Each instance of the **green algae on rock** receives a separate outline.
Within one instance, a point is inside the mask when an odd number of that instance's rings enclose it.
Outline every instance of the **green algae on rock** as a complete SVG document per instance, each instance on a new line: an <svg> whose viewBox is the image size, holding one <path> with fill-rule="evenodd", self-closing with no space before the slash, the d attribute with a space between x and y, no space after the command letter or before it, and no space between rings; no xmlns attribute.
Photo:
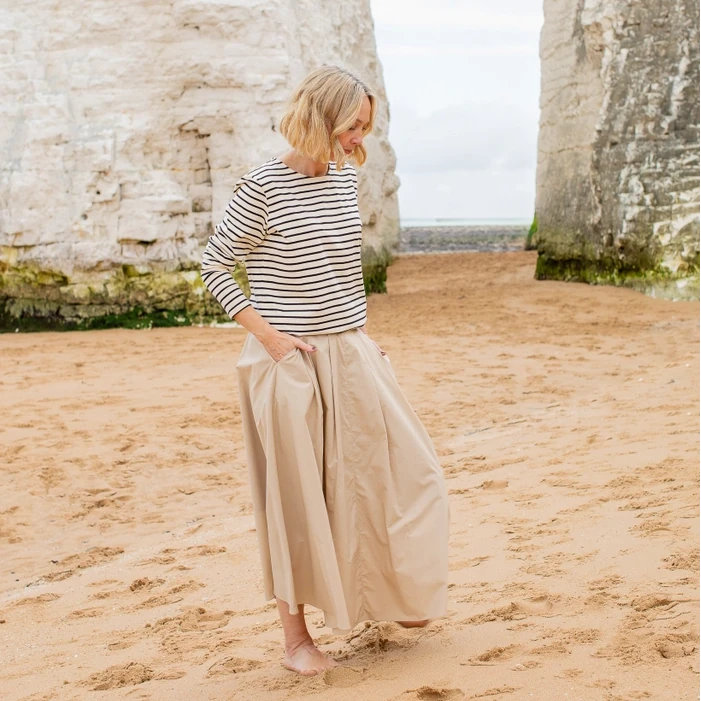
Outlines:
<svg viewBox="0 0 701 701"><path fill-rule="evenodd" d="M54 271L39 270L34 266L0 267L0 331L28 330L69 330L118 327L141 328L152 326L171 326L222 320L228 318L203 285L197 269L189 270L140 272L133 266L126 265L106 272L75 275L74 279ZM248 287L243 271L236 271L235 276L244 289Z"/></svg>
<svg viewBox="0 0 701 701"><path fill-rule="evenodd" d="M586 283L596 285L611 285L631 288L653 297L674 300L699 300L699 261L681 267L675 274L662 267L639 267L632 265L625 265L613 258L591 259L585 257L559 258L550 257L547 252L539 251L536 267L535 278L539 280L557 280Z"/></svg>
<svg viewBox="0 0 701 701"><path fill-rule="evenodd" d="M698 299L699 247L699 0L683 0L671 9L668 0L651 0L645 3L583 3L578 0L545 0L541 47L541 110L536 181L537 247L539 255L535 277L629 286L652 295L678 299Z"/></svg>
<svg viewBox="0 0 701 701"><path fill-rule="evenodd" d="M93 273L88 281L80 276L73 280L63 273L29 266L11 268L0 265L0 332L57 330L61 331L115 328L145 328L228 322L232 321L204 285L197 269L168 272L144 272L131 265L124 265L99 278ZM378 254L372 248L364 256L363 271L366 293L386 293L386 269L391 259L388 253ZM251 296L245 268L237 266L233 275L246 295Z"/></svg>
<svg viewBox="0 0 701 701"><path fill-rule="evenodd" d="M365 290L366 294L377 293L386 293L387 267L392 263L392 255L390 251L385 248L379 251L371 246L367 246L363 249L362 256L362 265Z"/></svg>
<svg viewBox="0 0 701 701"><path fill-rule="evenodd" d="M538 230L537 214L534 214L533 220L531 225L528 231L525 246L525 250L537 250L537 242L536 237Z"/></svg>

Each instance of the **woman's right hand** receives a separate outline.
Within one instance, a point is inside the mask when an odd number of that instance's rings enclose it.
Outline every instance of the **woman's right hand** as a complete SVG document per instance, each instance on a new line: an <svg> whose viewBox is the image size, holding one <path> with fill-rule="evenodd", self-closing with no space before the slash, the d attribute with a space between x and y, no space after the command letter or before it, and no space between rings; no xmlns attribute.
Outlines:
<svg viewBox="0 0 701 701"><path fill-rule="evenodd" d="M286 355L296 348L308 352L312 352L316 351L316 347L307 343L292 335L282 332L270 327L270 329L257 337L273 360L278 362Z"/></svg>
<svg viewBox="0 0 701 701"><path fill-rule="evenodd" d="M275 362L279 362L284 356L295 348L308 352L316 352L316 347L306 343L294 336L277 330L254 309L252 305L240 311L235 317L235 321L245 328L261 342L270 356Z"/></svg>

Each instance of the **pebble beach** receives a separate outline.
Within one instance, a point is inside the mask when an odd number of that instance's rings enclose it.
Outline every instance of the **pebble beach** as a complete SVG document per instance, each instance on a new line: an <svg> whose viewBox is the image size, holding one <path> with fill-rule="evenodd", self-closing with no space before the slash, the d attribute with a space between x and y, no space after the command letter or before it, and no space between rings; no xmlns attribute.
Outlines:
<svg viewBox="0 0 701 701"><path fill-rule="evenodd" d="M401 254L470 252L504 252L524 250L528 233L528 225L484 224L464 224L448 226L403 226L400 231L399 250Z"/></svg>

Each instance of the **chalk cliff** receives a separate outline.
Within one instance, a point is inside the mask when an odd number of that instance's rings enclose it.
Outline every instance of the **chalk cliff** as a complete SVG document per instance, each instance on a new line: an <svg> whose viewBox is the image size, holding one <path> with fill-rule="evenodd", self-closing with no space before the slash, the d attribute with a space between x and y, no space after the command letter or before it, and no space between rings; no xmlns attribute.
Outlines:
<svg viewBox="0 0 701 701"><path fill-rule="evenodd" d="M394 154L387 140L388 112L381 69L376 52L369 2L331 3L320 0L168 0L81 3L76 0L38 0L32 3L4 3L0 18L0 327L56 326L61 327L142 323L181 323L223 311L200 283L200 254L240 175L287 147L276 127L291 89L309 70L323 63L335 63L356 70L377 90L382 104L376 134L368 138L369 161L358 171L367 281L376 288L382 286L385 265L398 240L397 182Z"/></svg>
<svg viewBox="0 0 701 701"><path fill-rule="evenodd" d="M536 208L538 260L536 277L631 285L654 295L676 298L698 298L699 242L699 0L544 0L545 19L540 44L542 79Z"/></svg>

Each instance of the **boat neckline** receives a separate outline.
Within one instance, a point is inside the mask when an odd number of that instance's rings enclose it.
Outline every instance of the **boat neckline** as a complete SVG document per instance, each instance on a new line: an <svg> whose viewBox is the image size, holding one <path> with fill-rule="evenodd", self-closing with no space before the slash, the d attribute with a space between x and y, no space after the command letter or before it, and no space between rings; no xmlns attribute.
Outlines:
<svg viewBox="0 0 701 701"><path fill-rule="evenodd" d="M318 180L326 177L331 174L332 166L336 165L335 161L329 161L327 167L327 173L317 176L310 176L295 170L288 165L283 162L280 157L276 156L271 159L279 164L283 166L289 171L296 174L308 179L314 180Z"/></svg>

